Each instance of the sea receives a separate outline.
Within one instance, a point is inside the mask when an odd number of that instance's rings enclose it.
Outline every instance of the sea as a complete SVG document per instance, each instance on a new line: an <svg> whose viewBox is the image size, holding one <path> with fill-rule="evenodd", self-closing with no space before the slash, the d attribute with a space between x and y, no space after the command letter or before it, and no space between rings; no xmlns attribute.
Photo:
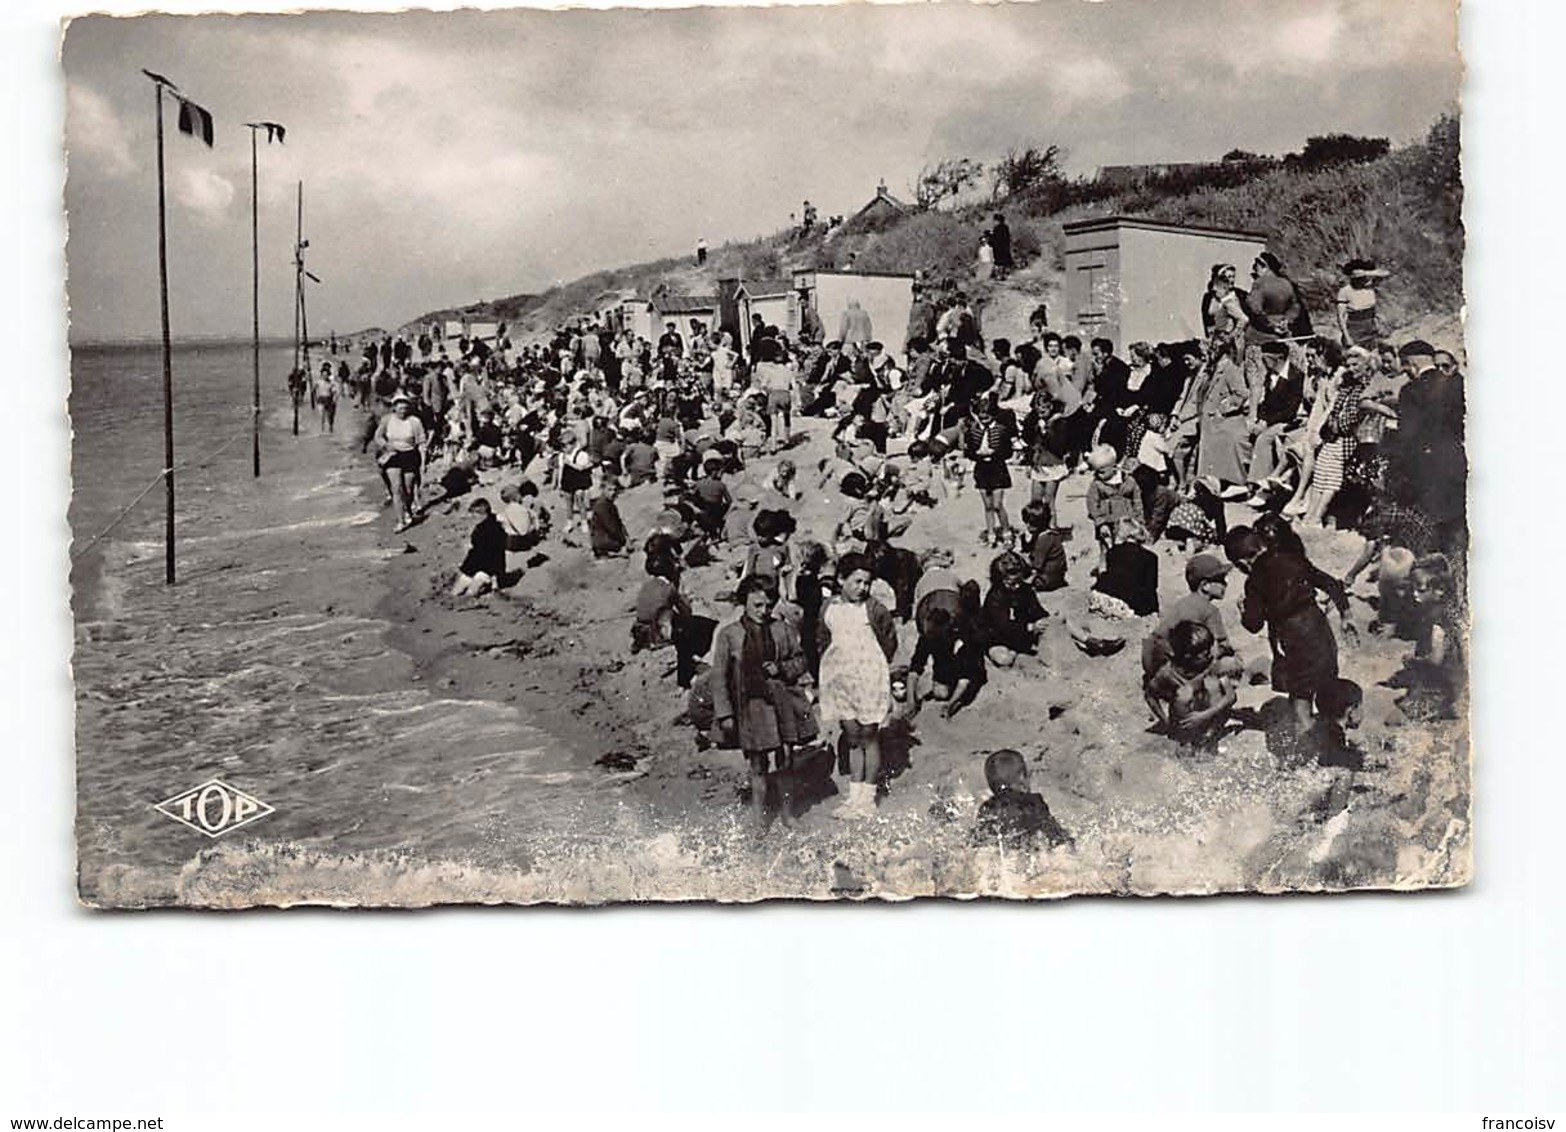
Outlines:
<svg viewBox="0 0 1566 1132"><path fill-rule="evenodd" d="M262 349L261 476L253 476L251 429L252 354L248 341L179 344L173 351L176 490L176 585L165 585L161 346L95 345L73 349L69 406L73 428L71 524L80 893L88 903L187 904L216 848L264 857L313 853L318 869L358 855L424 869L444 864L526 873L544 852L558 859L577 839L603 836L584 827L603 775L581 769L512 705L460 698L419 684L412 662L389 645L382 573L405 542L394 538L371 462L358 448L364 413L345 403L334 433L324 433L307 401L296 434L284 378L294 363L291 345ZM193 815L189 804L169 801L214 779L236 793L213 792L204 803L205 824L235 828L195 829L167 814ZM453 899L451 876L424 891L385 889L391 901ZM240 828L240 791L271 810ZM343 902L364 901L364 884L344 882Z"/></svg>

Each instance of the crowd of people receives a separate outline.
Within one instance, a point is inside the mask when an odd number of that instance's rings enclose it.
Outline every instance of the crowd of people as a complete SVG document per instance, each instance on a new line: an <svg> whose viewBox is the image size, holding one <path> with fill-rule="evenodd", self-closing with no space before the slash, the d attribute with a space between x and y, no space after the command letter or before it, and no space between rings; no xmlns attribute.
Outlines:
<svg viewBox="0 0 1566 1132"><path fill-rule="evenodd" d="M1141 635L1142 699L1179 754L1199 758L1245 720L1236 703L1242 683L1266 678L1290 706L1274 739L1284 764L1354 765L1352 734L1364 691L1340 674L1339 652L1360 642L1346 591L1370 568L1380 591L1367 630L1411 640L1402 708L1411 719L1454 719L1464 692L1463 572L1466 553L1463 379L1454 356L1419 340L1389 341L1375 301L1381 271L1368 259L1347 262L1333 325L1322 334L1278 257L1260 254L1242 290L1235 265L1216 264L1200 304L1206 337L1176 343L1116 342L1055 332L1042 306L1031 316L1028 340L985 339L976 307L956 288L917 287L906 333L888 347L858 313L845 310L840 340L756 323L745 331L668 323L656 342L597 317L574 320L538 342L390 338L366 345L358 369L323 367L317 403L348 396L375 410L361 446L374 452L401 531L440 501L472 494L482 478L499 486L499 499L473 498L476 526L451 592L474 597L514 583L545 539L583 547L642 575L626 651L673 649L675 679L706 742L743 752L758 821L793 823L808 780L835 772L844 780L837 817L873 819L923 709L953 717L978 700L996 669L1027 669L1068 579L1066 545L1074 536L1093 540L1086 614L1065 619L1071 640L1090 658L1113 653ZM996 752L985 771L993 793L975 837L1059 843L1070 839L1034 793L1017 752ZM982 510L986 577L959 578L951 548L902 544L918 511L973 505ZM688 571L717 561L733 565L732 621L699 616L681 583ZM1295 525L1358 531L1365 549L1343 578L1312 563ZM1218 609L1234 570L1244 578L1240 627L1266 637L1270 665L1245 656ZM1157 543L1177 545L1188 594L1161 605ZM836 524L801 530L799 501L826 493L843 501ZM1075 476L1085 484L1087 527L1074 532L1060 509L1061 484ZM661 503L649 529L628 530L618 503L627 490ZM763 507L737 508L730 489L749 466L765 468ZM799 459L805 436L831 438L825 458Z"/></svg>

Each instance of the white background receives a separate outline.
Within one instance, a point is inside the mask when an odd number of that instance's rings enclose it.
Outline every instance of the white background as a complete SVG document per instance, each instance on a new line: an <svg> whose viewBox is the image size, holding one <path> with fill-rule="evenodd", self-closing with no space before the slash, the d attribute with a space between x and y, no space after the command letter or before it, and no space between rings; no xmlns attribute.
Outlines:
<svg viewBox="0 0 1566 1132"><path fill-rule="evenodd" d="M0 1116L246 1110L546 1109L561 1106L1362 1109L1540 1112L1563 1104L1562 784L1560 651L1562 356L1560 115L1563 11L1556 3L1470 0L1465 10L1472 456L1474 466L1478 882L1465 893L1317 898L1065 902L1058 905L477 910L390 914L90 914L74 907L66 511L68 477L61 209L63 86L56 69L59 4L11 1L4 10L6 382L5 632L0 679Z"/></svg>

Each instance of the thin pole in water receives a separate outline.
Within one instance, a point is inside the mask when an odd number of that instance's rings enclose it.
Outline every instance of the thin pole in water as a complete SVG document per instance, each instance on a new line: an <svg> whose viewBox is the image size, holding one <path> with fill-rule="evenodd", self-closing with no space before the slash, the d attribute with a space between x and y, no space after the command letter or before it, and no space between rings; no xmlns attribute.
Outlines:
<svg viewBox="0 0 1566 1132"><path fill-rule="evenodd" d="M258 186L257 137L258 124L248 124L251 133L252 163L252 245L253 321L252 357L253 367L253 476L259 478L261 471L260 416L259 304Z"/></svg>
<svg viewBox="0 0 1566 1132"><path fill-rule="evenodd" d="M165 524L166 543L165 564L166 585L175 584L175 497L171 341L168 292L164 158L163 83L155 79L158 209L158 251L163 372L164 466L166 507Z"/></svg>
<svg viewBox="0 0 1566 1132"><path fill-rule="evenodd" d="M295 325L294 344L294 375L300 375L300 324L303 298L302 221L302 180L297 187L296 237L295 252L296 288L294 310ZM299 435L299 414L302 391L296 387L292 389L293 411L293 435ZM303 380L309 381L306 375Z"/></svg>

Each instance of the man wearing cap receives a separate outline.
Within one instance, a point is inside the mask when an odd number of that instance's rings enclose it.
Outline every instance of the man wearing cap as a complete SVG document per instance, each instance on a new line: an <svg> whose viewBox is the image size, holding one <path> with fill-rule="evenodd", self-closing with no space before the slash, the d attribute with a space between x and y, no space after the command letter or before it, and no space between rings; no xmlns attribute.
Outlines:
<svg viewBox="0 0 1566 1132"><path fill-rule="evenodd" d="M1185 578L1190 591L1169 605L1152 632L1143 642L1141 659L1145 677L1154 675L1172 656L1169 634L1176 625L1186 622L1200 623L1208 629L1214 639L1215 673L1219 675L1236 675L1244 669L1234 654L1221 613L1216 604L1226 592L1229 565L1214 555L1202 553L1194 556L1185 567Z"/></svg>
<svg viewBox="0 0 1566 1132"><path fill-rule="evenodd" d="M1415 339L1399 349L1399 357L1410 380L1400 392L1397 403L1398 425L1385 442L1388 465L1388 488L1397 499L1425 511L1436 525L1443 549L1459 549L1465 540L1467 462L1464 445L1465 398L1461 374L1441 370L1435 363L1436 349L1426 341Z"/></svg>

